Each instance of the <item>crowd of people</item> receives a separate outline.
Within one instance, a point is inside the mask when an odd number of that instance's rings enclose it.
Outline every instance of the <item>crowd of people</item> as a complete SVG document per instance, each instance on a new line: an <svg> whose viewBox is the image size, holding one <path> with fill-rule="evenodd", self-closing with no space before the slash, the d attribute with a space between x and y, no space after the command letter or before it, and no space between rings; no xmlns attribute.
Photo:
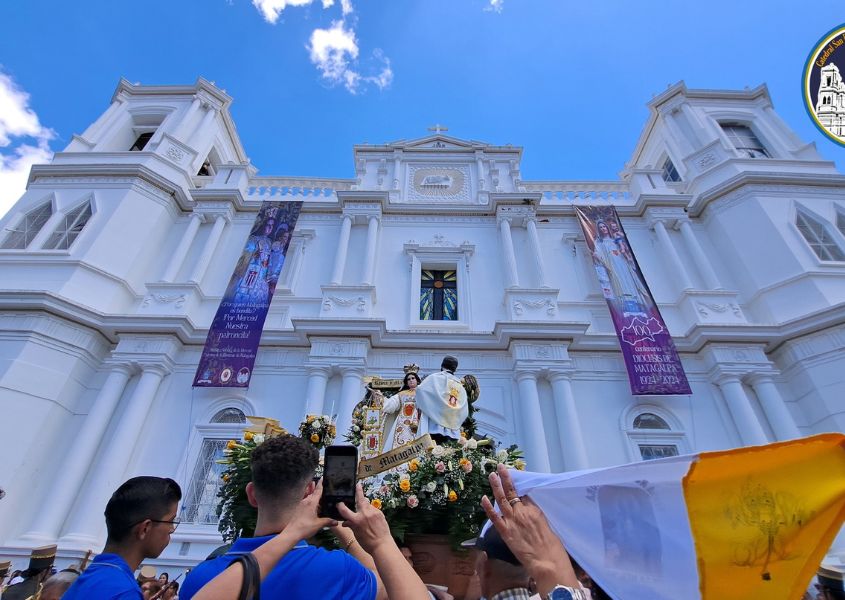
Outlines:
<svg viewBox="0 0 845 600"><path fill-rule="evenodd" d="M263 598L346 600L449 600L453 597L442 587L425 585L413 568L410 552L396 544L384 515L365 498L361 485L357 485L355 506L337 505L342 521L321 517L318 511L323 482L314 478L319 456L313 446L297 436L284 435L266 440L252 453L252 480L245 489L250 503L258 509L255 536L239 538L224 554L205 560L188 573L181 587L164 572L157 577L140 568L144 560L158 557L168 544L176 526L181 490L173 479L148 476L131 478L115 491L105 509L107 541L103 551L82 571L68 568L50 576L55 547L34 556L19 583L12 579L1 600L55 600L126 599L141 600L235 600L252 597L257 590ZM501 464L489 477L493 498L484 497L481 502L490 523L478 538L465 543L477 549L476 572L481 596L489 600L585 600L603 593L591 588L538 507L527 497L518 496L507 469ZM327 550L306 542L323 528L329 528L340 543L341 550ZM819 597L823 600L844 599L841 577L826 577ZM0 564L0 580L8 574L9 564Z"/></svg>

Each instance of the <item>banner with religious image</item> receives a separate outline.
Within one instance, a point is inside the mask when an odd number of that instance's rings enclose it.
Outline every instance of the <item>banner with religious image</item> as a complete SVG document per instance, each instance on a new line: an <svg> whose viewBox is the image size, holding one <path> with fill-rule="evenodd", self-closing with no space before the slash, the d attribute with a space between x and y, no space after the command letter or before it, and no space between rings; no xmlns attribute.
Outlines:
<svg viewBox="0 0 845 600"><path fill-rule="evenodd" d="M211 325L194 380L194 387L248 387L266 317L303 202L263 202Z"/></svg>
<svg viewBox="0 0 845 600"><path fill-rule="evenodd" d="M633 395L657 395L690 394L691 390L674 344L632 251L616 211L613 206L576 206L575 209L591 254L600 285L610 311L625 361Z"/></svg>

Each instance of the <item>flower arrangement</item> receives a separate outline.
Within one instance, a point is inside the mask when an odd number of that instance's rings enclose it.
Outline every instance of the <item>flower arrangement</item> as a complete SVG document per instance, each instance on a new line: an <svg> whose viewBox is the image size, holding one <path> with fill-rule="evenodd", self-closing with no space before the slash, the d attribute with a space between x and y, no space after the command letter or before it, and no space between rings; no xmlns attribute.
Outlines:
<svg viewBox="0 0 845 600"><path fill-rule="evenodd" d="M319 450L332 444L336 435L336 427L328 415L307 415L304 421L300 424L299 429L300 436L313 444Z"/></svg>
<svg viewBox="0 0 845 600"><path fill-rule="evenodd" d="M429 452L412 460L404 467L390 471L381 481L368 486L367 495L373 506L383 510L394 536L402 540L407 533L432 533L447 534L453 547L457 548L462 541L477 536L486 518L480 503L482 496L491 494L488 476L500 463L519 469L525 469L522 453L515 445L497 451L491 439L477 440L463 437L457 441L448 441L432 448Z"/></svg>

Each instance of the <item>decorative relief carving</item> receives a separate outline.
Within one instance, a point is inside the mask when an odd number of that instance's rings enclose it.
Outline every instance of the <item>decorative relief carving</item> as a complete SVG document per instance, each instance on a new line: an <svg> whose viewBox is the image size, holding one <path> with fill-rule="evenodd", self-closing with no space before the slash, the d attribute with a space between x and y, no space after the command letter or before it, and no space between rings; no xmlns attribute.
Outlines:
<svg viewBox="0 0 845 600"><path fill-rule="evenodd" d="M699 301L700 302L696 302L697 312L703 317L710 317L712 313L723 314L732 313L735 317L739 318L743 317L742 311L738 305L734 303L728 303L724 304Z"/></svg>
<svg viewBox="0 0 845 600"><path fill-rule="evenodd" d="M171 146L167 150L165 154L169 158L175 162L179 163L184 159L185 154L182 150L175 146Z"/></svg>
<svg viewBox="0 0 845 600"><path fill-rule="evenodd" d="M556 314L558 306L549 299L543 299L533 300L525 298L520 298L513 301L512 306L513 310L516 315L523 315L526 306L530 308L540 308L545 307L547 315L552 316Z"/></svg>
<svg viewBox="0 0 845 600"><path fill-rule="evenodd" d="M699 167L703 169L708 167L712 165L717 161L716 156L712 152L708 152L700 157L697 162Z"/></svg>
<svg viewBox="0 0 845 600"><path fill-rule="evenodd" d="M343 298L335 296L326 296L323 302L323 311L331 311L333 307L332 304L339 306L347 307L355 305L358 312L366 312L366 301L363 296L352 297L348 298Z"/></svg>
<svg viewBox="0 0 845 600"><path fill-rule="evenodd" d="M160 304L166 304L173 303L176 309L182 308L187 299L186 294L176 294L172 295L158 294L149 294L144 299L142 303L142 307L147 307L154 301Z"/></svg>
<svg viewBox="0 0 845 600"><path fill-rule="evenodd" d="M408 165L408 188L406 196L408 202L466 203L470 201L470 174L468 165Z"/></svg>

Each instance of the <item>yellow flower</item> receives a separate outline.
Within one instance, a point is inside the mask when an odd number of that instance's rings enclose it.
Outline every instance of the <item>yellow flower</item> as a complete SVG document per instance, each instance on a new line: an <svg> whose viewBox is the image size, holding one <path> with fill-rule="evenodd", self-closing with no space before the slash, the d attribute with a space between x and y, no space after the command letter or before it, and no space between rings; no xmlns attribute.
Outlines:
<svg viewBox="0 0 845 600"><path fill-rule="evenodd" d="M247 431L244 434L244 438L246 441L250 441L253 440L254 436L253 432Z"/></svg>
<svg viewBox="0 0 845 600"><path fill-rule="evenodd" d="M306 422L310 424L311 423L316 419L316 415L307 415L306 420Z"/></svg>
<svg viewBox="0 0 845 600"><path fill-rule="evenodd" d="M336 427L333 423L332 425L330 425L328 429L331 436L335 436L336 434Z"/></svg>
<svg viewBox="0 0 845 600"><path fill-rule="evenodd" d="M371 501L371 505L375 508L381 510L382 506L382 503L380 499L376 498Z"/></svg>
<svg viewBox="0 0 845 600"><path fill-rule="evenodd" d="M310 441L313 443L318 443L320 439L319 435L315 433L310 436Z"/></svg>
<svg viewBox="0 0 845 600"><path fill-rule="evenodd" d="M517 459L514 463L515 468L518 470L524 470L526 467L526 463L525 461L521 459Z"/></svg>
<svg viewBox="0 0 845 600"><path fill-rule="evenodd" d="M400 489L404 492L409 492L411 488L411 484L409 479L404 479L400 481L399 485Z"/></svg>
<svg viewBox="0 0 845 600"><path fill-rule="evenodd" d="M459 461L459 465L462 467L463 467L468 464L470 464L470 462L472 462L465 458L461 458Z"/></svg>
<svg viewBox="0 0 845 600"><path fill-rule="evenodd" d="M409 464L409 469L412 473L417 471L419 466L419 462L417 459L413 459Z"/></svg>
<svg viewBox="0 0 845 600"><path fill-rule="evenodd" d="M465 431L461 431L460 433L460 437L464 439L467 439L467 435Z"/></svg>
<svg viewBox="0 0 845 600"><path fill-rule="evenodd" d="M225 482L228 482L230 478L229 474L228 473L224 473L222 476L222 480Z"/></svg>
<svg viewBox="0 0 845 600"><path fill-rule="evenodd" d="M454 502L458 499L458 495L457 494L454 490L450 490L448 496L449 503L450 502Z"/></svg>
<svg viewBox="0 0 845 600"><path fill-rule="evenodd" d="M226 447L228 450L232 450L233 449L238 445L236 441L234 440L229 440Z"/></svg>

